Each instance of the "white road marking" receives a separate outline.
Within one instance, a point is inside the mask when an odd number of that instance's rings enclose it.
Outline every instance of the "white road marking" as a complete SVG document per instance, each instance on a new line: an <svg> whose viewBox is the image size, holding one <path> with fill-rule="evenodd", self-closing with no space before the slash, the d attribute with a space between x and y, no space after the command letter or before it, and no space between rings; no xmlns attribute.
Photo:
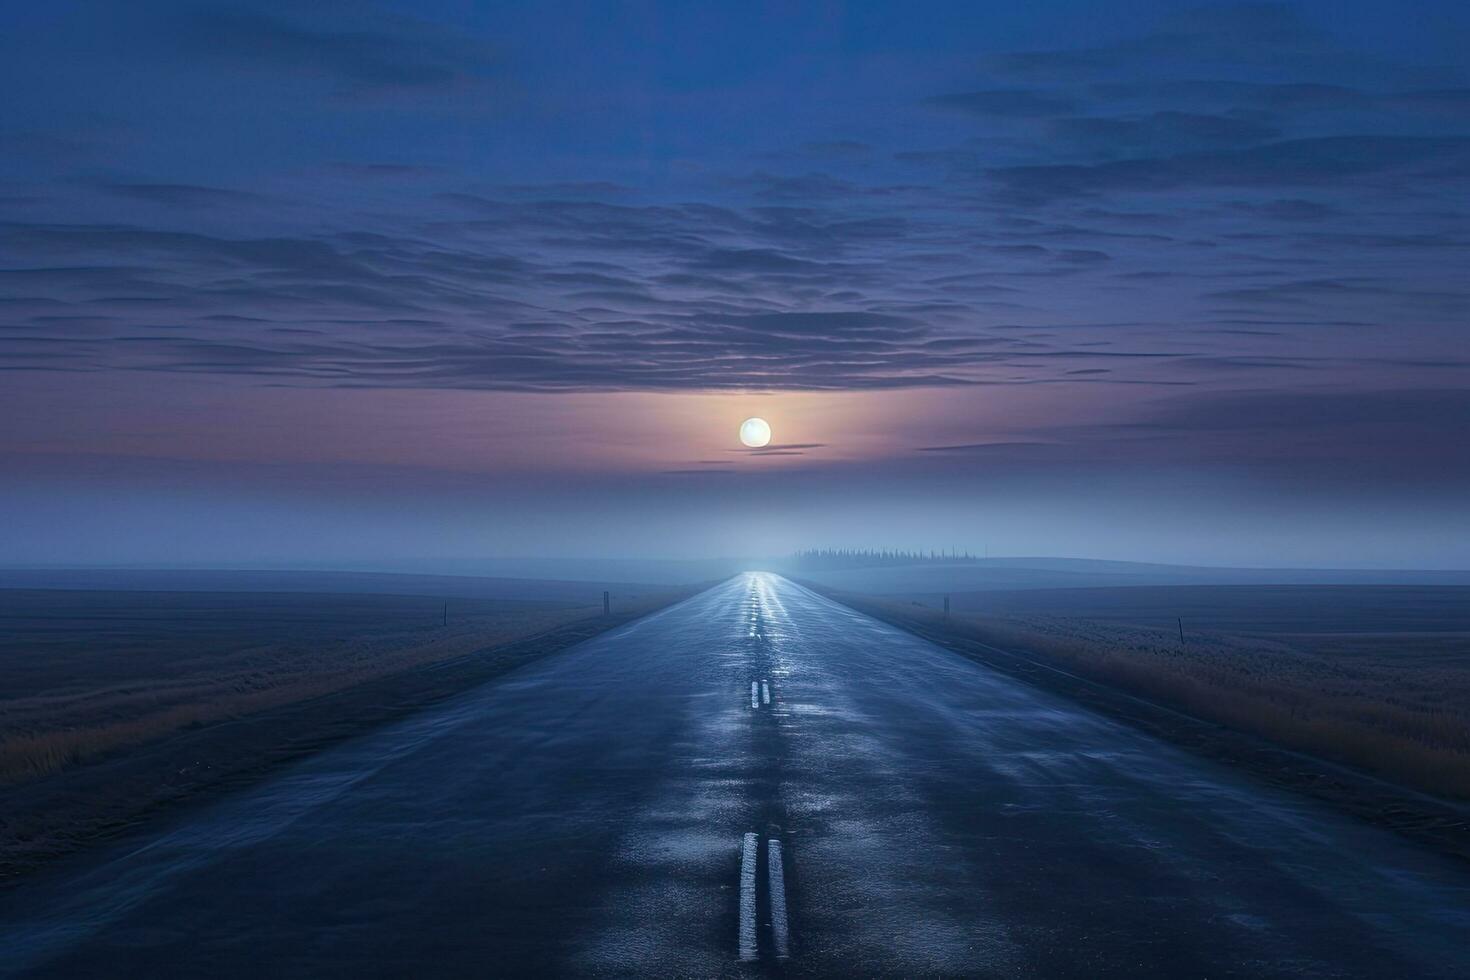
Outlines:
<svg viewBox="0 0 1470 980"><path fill-rule="evenodd" d="M768 681L763 679L761 682L762 702L768 705L771 703L770 691L769 690Z"/></svg>
<svg viewBox="0 0 1470 980"><path fill-rule="evenodd" d="M768 843L768 888L775 953L778 958L786 958L789 954L789 936L781 841L772 838Z"/></svg>
<svg viewBox="0 0 1470 980"><path fill-rule="evenodd" d="M757 681L751 681L751 706L754 710L759 708L759 689Z"/></svg>
<svg viewBox="0 0 1470 980"><path fill-rule="evenodd" d="M756 885L758 849L758 838L756 833L745 833L743 841L740 881L739 935L738 940L739 956L742 961L754 961L758 955L756 925L756 906L757 902Z"/></svg>

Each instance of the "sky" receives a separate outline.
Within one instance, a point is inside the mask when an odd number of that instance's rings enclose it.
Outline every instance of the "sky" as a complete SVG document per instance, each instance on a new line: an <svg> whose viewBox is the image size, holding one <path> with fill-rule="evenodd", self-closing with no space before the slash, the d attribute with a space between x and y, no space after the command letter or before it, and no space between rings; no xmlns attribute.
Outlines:
<svg viewBox="0 0 1470 980"><path fill-rule="evenodd" d="M1295 2L759 3L159 2L10 4L0 18L0 564L347 564L511 556L759 557L810 547L911 547L1218 564L1470 567L1470 278L1470 9L1458 2ZM741 419L769 419L773 445L749 452L735 438Z"/></svg>

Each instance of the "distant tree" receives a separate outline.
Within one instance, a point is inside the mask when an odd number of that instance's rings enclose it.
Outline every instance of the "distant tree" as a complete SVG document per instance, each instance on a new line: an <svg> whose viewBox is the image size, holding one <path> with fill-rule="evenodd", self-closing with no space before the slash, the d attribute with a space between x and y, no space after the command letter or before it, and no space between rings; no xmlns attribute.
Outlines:
<svg viewBox="0 0 1470 980"><path fill-rule="evenodd" d="M977 559L967 550L962 551L953 547L945 549L929 549L926 553L923 549L861 548L844 548L801 549L794 554L795 562L799 567L811 569L825 569L891 566L927 563L974 563Z"/></svg>

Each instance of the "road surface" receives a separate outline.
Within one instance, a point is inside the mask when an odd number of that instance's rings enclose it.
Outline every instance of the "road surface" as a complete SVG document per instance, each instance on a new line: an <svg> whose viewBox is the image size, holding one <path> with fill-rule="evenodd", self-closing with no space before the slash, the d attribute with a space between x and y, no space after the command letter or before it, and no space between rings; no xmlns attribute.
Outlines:
<svg viewBox="0 0 1470 980"><path fill-rule="evenodd" d="M0 897L0 975L240 977L487 976L528 973L680 975L1311 976L1465 976L1470 969L1470 869L1305 801L1278 793L835 604L774 575L751 574L508 675L421 715L320 754L253 789L187 815L151 839L93 855Z"/></svg>

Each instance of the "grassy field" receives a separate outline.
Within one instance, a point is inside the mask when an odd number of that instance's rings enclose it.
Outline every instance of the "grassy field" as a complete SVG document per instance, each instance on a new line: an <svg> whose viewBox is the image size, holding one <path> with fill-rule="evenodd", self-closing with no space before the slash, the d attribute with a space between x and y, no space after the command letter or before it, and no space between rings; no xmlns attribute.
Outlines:
<svg viewBox="0 0 1470 980"><path fill-rule="evenodd" d="M614 592L614 615L603 618L600 598L579 587L565 589L565 599L450 599L446 626L444 600L436 596L234 592L0 590L0 790L7 802L0 820L0 880L86 843L128 829L164 807L254 775L323 744L396 717L675 600L681 592L642 589Z"/></svg>
<svg viewBox="0 0 1470 980"><path fill-rule="evenodd" d="M243 593L176 593L0 590L0 677L0 785L28 780L182 730L337 691L367 680L551 628L600 610L564 602L459 600L448 628L443 625L444 603L427 597Z"/></svg>
<svg viewBox="0 0 1470 980"><path fill-rule="evenodd" d="M1006 649L1022 650L1084 676L1198 717L1266 738L1283 746L1356 767L1401 785L1449 797L1470 798L1470 588L1458 586L1193 586L1189 587L1068 589L953 594L953 616L944 622L939 595L887 597L876 602L928 626Z"/></svg>

